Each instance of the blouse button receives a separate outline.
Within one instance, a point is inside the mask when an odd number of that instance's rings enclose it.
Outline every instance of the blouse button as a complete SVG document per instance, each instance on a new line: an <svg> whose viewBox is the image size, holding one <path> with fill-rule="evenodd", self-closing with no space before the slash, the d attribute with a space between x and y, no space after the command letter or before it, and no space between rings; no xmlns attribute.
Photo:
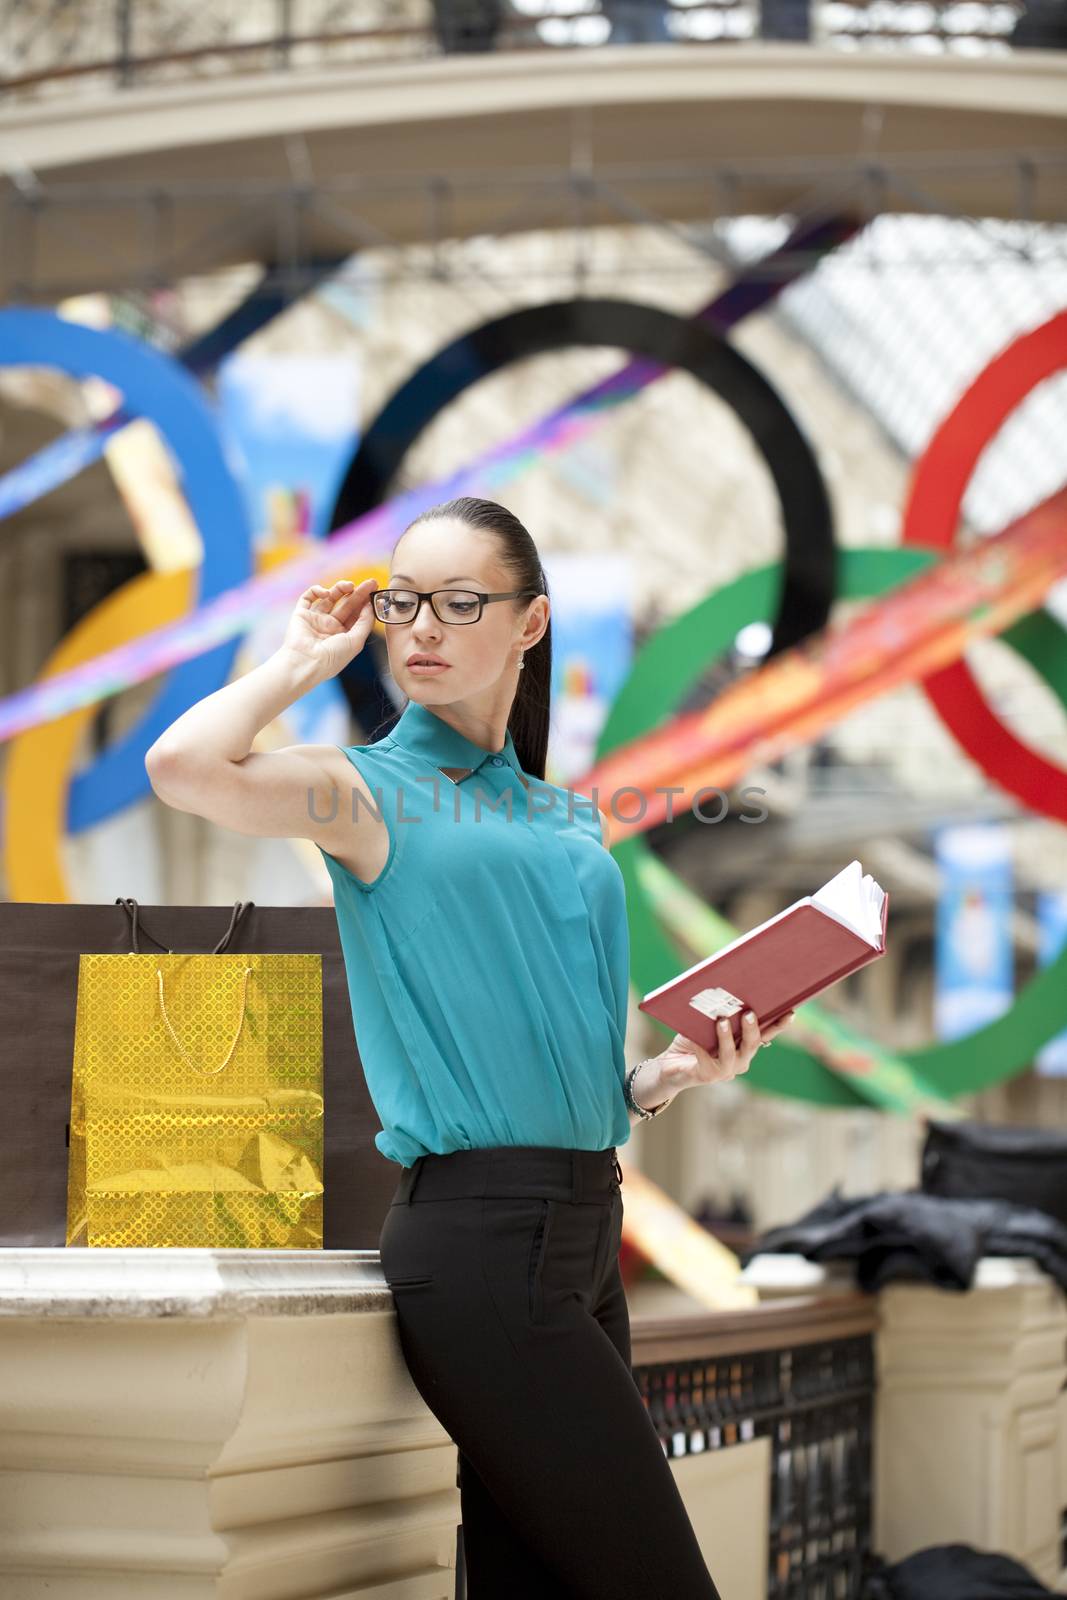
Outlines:
<svg viewBox="0 0 1067 1600"><path fill-rule="evenodd" d="M492 764L496 766L502 766L504 763L504 759L499 756L494 756L492 759Z"/></svg>

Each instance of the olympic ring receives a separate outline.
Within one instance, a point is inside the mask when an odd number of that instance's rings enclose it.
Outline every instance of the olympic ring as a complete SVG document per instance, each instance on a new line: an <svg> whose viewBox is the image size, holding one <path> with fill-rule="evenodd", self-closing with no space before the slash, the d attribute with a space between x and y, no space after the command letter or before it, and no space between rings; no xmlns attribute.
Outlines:
<svg viewBox="0 0 1067 1600"><path fill-rule="evenodd" d="M0 310L0 365L50 366L78 378L101 376L122 391L124 410L153 422L177 459L184 491L204 545L192 609L253 576L252 536L244 501L226 463L210 411L196 381L173 360L123 332L90 328L35 307ZM172 670L147 710L113 745L71 781L66 829L75 835L152 793L143 758L147 748L190 706L225 683L242 640L237 636Z"/></svg>
<svg viewBox="0 0 1067 1600"><path fill-rule="evenodd" d="M659 308L608 299L578 299L522 308L471 330L432 357L395 391L363 436L343 480L329 524L332 531L384 501L408 450L443 409L479 380L524 357L569 347L609 346L688 373L732 408L768 467L779 499L785 536L784 578L768 657L823 628L834 599L835 547L831 504L814 451L781 397L761 372L722 335L703 323L682 318ZM339 675L353 711L359 714L352 668Z"/></svg>
<svg viewBox="0 0 1067 1600"><path fill-rule="evenodd" d="M599 740L595 762L638 737L673 710L745 623L768 618L778 586L776 564L748 572L670 623L662 625L639 653L629 676L614 701ZM1067 983L1067 947L1060 956L1032 977L1007 1013L974 1034L897 1055L932 1089L949 1098L1003 1081L1025 1067L1037 1050L1064 1025L1062 994ZM677 954L662 932L643 888L639 864L649 846L644 835L633 833L612 847L625 881L631 944L631 977L642 993L658 985L677 972ZM774 1040L777 1049L753 1061L747 1080L755 1090L835 1106L867 1105L846 1079L830 1072L818 1058L789 1038L788 1030ZM891 548L839 552L838 575L842 600L872 598L909 579L940 558L930 550ZM1021 653L1067 705L1067 637L1042 613L1034 613L999 636Z"/></svg>
<svg viewBox="0 0 1067 1600"><path fill-rule="evenodd" d="M11 740L2 784L6 825L3 841L4 864L11 898L20 901L68 902L71 896L62 849L72 764L83 732L97 710L95 701L72 712L28 728ZM177 621L189 612L195 576L189 568L168 572L144 572L109 593L60 640L38 674L42 680L91 661L110 645L125 642ZM256 554L258 573L299 554L300 545L271 547ZM292 841L298 854L305 853L302 841Z"/></svg>
<svg viewBox="0 0 1067 1600"><path fill-rule="evenodd" d="M954 545L964 491L981 453L1017 405L1042 381L1067 366L1067 312L1061 313L1007 346L977 377L933 435L914 472L903 521L902 544L949 549ZM919 684L960 745L991 779L1033 811L1067 824L1067 771L1020 740L1003 725L986 702L967 662L963 658L921 680Z"/></svg>
<svg viewBox="0 0 1067 1600"><path fill-rule="evenodd" d="M93 701L75 711L22 731L11 742L4 775L5 827L3 844L6 873L11 899L19 901L68 902L72 899L62 852L72 782L72 768L82 734L98 708ZM105 597L61 639L38 674L43 680L92 659L110 645L175 621L187 611L194 588L194 573L186 570L141 573Z"/></svg>

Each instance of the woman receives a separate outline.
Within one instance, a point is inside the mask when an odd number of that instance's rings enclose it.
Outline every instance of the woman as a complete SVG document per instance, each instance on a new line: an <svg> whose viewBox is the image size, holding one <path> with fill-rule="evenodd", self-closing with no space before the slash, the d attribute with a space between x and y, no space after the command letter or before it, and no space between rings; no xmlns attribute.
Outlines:
<svg viewBox="0 0 1067 1600"><path fill-rule="evenodd" d="M717 1592L630 1368L630 1328L617 1258L623 1215L617 1150L636 1120L656 1115L684 1088L735 1077L793 1014L765 1032L746 1019L739 1050L727 1026L715 1057L681 1034L659 1055L626 1070L624 1051L630 958L623 881L592 801L544 781L551 667L550 600L531 535L509 511L492 501L463 498L427 510L398 539L386 589L370 579L305 590L276 656L185 712L149 753L146 764L161 799L246 833L311 838L330 870L361 1058L382 1128L375 1145L403 1168L379 1241L384 1274L393 1291L401 1346L414 1384L457 1444L468 1600L716 1600ZM305 691L341 671L363 648L376 615L383 621L391 674L409 700L391 732L375 743L249 752L256 734Z"/></svg>

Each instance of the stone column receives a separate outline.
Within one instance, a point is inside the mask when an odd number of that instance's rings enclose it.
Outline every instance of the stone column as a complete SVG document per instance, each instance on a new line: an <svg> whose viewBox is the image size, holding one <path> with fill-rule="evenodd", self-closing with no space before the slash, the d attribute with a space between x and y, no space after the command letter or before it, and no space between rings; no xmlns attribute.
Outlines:
<svg viewBox="0 0 1067 1600"><path fill-rule="evenodd" d="M875 1432L875 1547L893 1562L929 1544L962 1542L1017 1558L1049 1586L1062 1580L1059 1543L1065 1488L1059 1433L1067 1368L1067 1303L1060 1287L1029 1258L986 1258L980 1262L972 1288L962 1294L915 1283L895 1283L880 1292Z"/></svg>

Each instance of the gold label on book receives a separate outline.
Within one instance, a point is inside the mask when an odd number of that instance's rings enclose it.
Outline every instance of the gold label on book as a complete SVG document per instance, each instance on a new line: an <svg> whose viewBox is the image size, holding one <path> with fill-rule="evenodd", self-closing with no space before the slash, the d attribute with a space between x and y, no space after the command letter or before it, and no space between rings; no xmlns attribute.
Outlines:
<svg viewBox="0 0 1067 1600"><path fill-rule="evenodd" d="M710 1018L726 1017L734 1014L743 1008L744 1002L724 988L712 987L700 991L690 998L689 1005Z"/></svg>

